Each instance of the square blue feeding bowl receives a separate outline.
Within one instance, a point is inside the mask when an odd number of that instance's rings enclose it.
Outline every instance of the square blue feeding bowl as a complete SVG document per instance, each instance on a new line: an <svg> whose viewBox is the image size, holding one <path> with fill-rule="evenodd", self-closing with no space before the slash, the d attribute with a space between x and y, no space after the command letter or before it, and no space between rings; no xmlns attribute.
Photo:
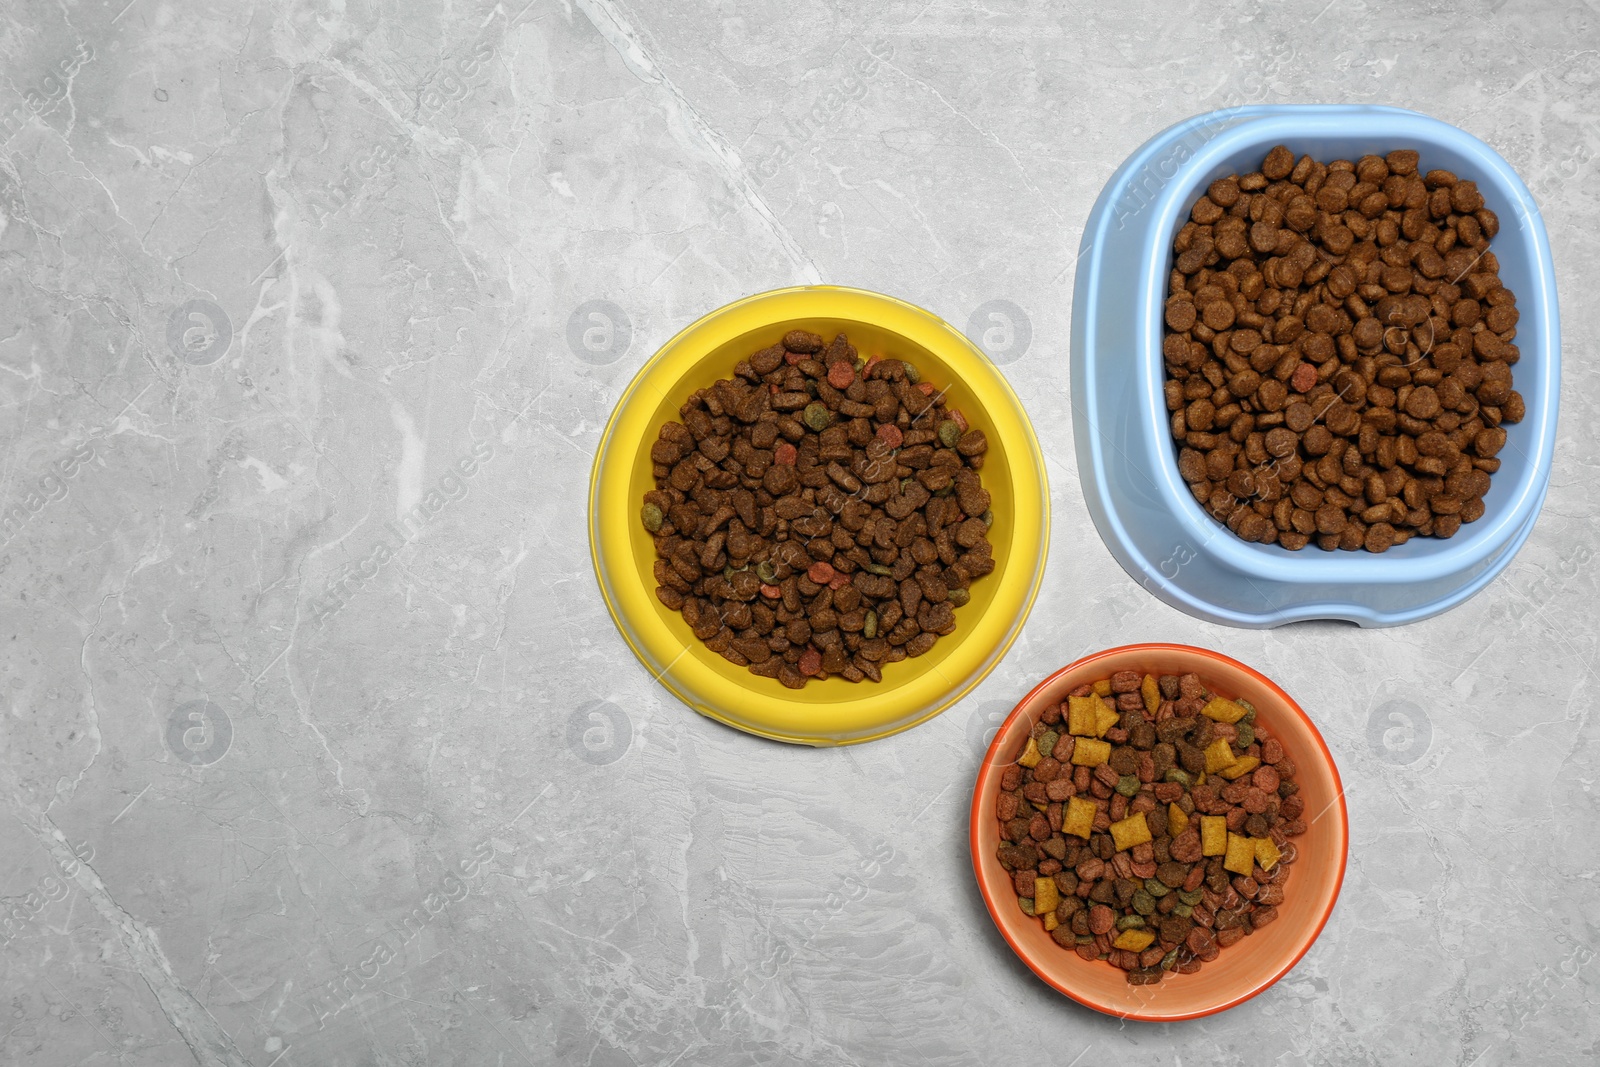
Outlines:
<svg viewBox="0 0 1600 1067"><path fill-rule="evenodd" d="M1530 193L1506 161L1483 142L1451 125L1418 113L1390 107L1261 105L1211 112L1175 125L1143 145L1118 169L1098 198L1084 230L1073 305L1071 380L1077 458L1084 495L1100 534L1119 563L1155 596L1196 617L1233 626L1264 628L1309 619L1347 620L1365 626L1390 626L1430 617L1464 600L1489 583L1510 561L1535 524L1548 485L1556 427L1559 378L1559 324L1555 282L1546 231ZM1258 170L1266 153L1278 143L1323 163L1410 148L1421 154L1420 170L1445 169L1473 180L1501 226L1490 247L1519 309L1514 387L1525 397L1526 417L1512 426L1480 518L1448 540L1418 536L1385 552L1299 550L1244 541L1203 511L1179 475L1163 394L1163 310L1176 232L1213 179Z"/></svg>

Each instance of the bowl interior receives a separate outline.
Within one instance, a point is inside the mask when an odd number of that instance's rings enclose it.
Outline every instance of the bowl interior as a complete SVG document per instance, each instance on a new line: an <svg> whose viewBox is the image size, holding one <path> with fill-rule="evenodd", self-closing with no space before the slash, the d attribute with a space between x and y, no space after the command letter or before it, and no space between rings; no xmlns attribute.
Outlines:
<svg viewBox="0 0 1600 1067"><path fill-rule="evenodd" d="M1099 652L1058 671L1025 697L1001 727L984 760L974 792L970 832L975 871L990 914L1009 945L1041 979L1080 1003L1115 1016L1157 1021L1190 1018L1223 1010L1262 991L1291 969L1318 936L1337 898L1345 868L1348 828L1341 783L1330 753L1310 720L1286 693L1259 673L1220 654L1180 645L1139 645ZM1129 986L1122 971L1103 961L1086 961L1055 943L1037 918L1021 913L1009 875L995 858L1001 835L995 813L1000 774L1021 754L1032 726L1045 708L1063 700L1072 689L1123 669L1158 674L1195 672L1212 692L1253 702L1259 723L1285 746L1306 803L1307 832L1293 839L1299 853L1287 883L1279 920L1228 948L1193 975L1170 975L1155 986Z"/></svg>
<svg viewBox="0 0 1600 1067"><path fill-rule="evenodd" d="M1188 522L1208 531L1223 529L1196 502L1176 474L1177 449L1166 428L1166 411L1160 395L1165 375L1159 348L1165 331L1161 318L1167 277L1173 262L1172 239L1210 183L1218 178L1258 170L1267 151L1279 142L1322 163L1409 148L1420 152L1420 170L1445 169L1476 181L1488 207L1500 218L1500 230L1489 246L1499 262L1501 282L1515 293L1521 315L1515 339L1523 358L1513 368L1514 386L1527 400L1528 415L1520 424L1506 424L1507 443L1485 499L1485 515L1448 540L1419 536L1378 556L1359 552L1323 553L1312 546L1295 554L1279 546L1245 542L1228 533L1217 547L1240 560L1281 561L1309 555L1330 566L1361 571L1363 581L1413 581L1418 563L1445 556L1465 564L1484 551L1498 551L1504 535L1495 523L1528 494L1542 492L1538 461L1543 413L1540 398L1551 392L1553 368L1546 357L1557 325L1540 312L1552 287L1544 267L1547 245L1531 196L1506 163L1479 141L1443 123L1412 113L1379 111L1369 122L1343 117L1340 132L1326 132L1322 115L1307 114L1291 120L1305 131L1298 134L1274 121L1253 121L1216 140L1215 151L1200 151L1192 166L1177 173L1176 209L1162 215L1156 228L1161 267L1146 293L1144 314L1149 338L1145 361L1154 395L1149 404L1168 460L1162 484ZM1554 307L1553 289L1547 302Z"/></svg>
<svg viewBox="0 0 1600 1067"><path fill-rule="evenodd" d="M843 287L809 286L758 294L706 315L663 346L631 384L601 439L591 492L590 534L597 575L614 619L630 645L661 682L697 710L741 729L786 741L823 745L865 741L907 728L942 710L985 676L1012 642L1038 590L1047 542L1048 515L1042 456L1024 411L1001 374L967 339L934 315L892 297ZM991 495L994 521L989 533L996 569L973 584L970 602L956 610L957 628L923 656L885 665L883 683L853 683L834 677L793 691L725 660L694 637L679 613L668 610L654 595L654 545L638 518L643 494L654 485L648 451L664 422L676 418L690 393L731 375L736 363L799 327L831 337L844 331L862 355L905 359L915 364L924 380L946 391L948 404L988 436L989 446L980 476Z"/></svg>

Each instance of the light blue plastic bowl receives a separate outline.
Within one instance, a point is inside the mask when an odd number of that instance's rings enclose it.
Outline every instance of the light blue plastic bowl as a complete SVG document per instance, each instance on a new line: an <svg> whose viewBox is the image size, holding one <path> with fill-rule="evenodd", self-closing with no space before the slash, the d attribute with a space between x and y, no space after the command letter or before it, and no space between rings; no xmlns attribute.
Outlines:
<svg viewBox="0 0 1600 1067"><path fill-rule="evenodd" d="M1431 617L1474 595L1505 567L1532 530L1546 493L1556 432L1559 377L1559 319L1552 263L1544 224L1527 188L1504 159L1480 140L1444 122L1410 111L1387 107L1262 105L1210 112L1172 127L1146 143L1119 168L1103 190L1086 224L1078 264L1073 313L1071 379L1077 457L1084 495L1100 534L1119 563L1151 593L1193 616L1221 624L1263 628L1309 619L1347 620L1365 626L1390 626ZM1512 426L1480 518L1449 540L1417 537L1384 553L1300 551L1242 541L1203 511L1179 476L1162 390L1163 307L1175 231L1213 179L1257 169L1267 150L1279 143L1324 162L1411 147L1421 153L1421 169L1447 169L1474 180L1501 227L1491 246L1520 312L1514 384L1526 401L1526 419Z"/></svg>

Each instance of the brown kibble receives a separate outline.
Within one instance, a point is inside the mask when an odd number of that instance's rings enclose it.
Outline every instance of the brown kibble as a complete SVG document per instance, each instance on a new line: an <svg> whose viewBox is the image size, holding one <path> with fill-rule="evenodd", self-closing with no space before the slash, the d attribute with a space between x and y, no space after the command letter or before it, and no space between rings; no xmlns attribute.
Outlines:
<svg viewBox="0 0 1600 1067"><path fill-rule="evenodd" d="M1396 543L1394 526L1387 522L1377 522L1370 526L1365 535L1364 546L1367 551L1375 553L1380 553L1385 551Z"/></svg>
<svg viewBox="0 0 1600 1067"><path fill-rule="evenodd" d="M956 450L963 456L971 457L980 455L987 451L988 445L986 435L980 430L974 428L966 431L957 439Z"/></svg>
<svg viewBox="0 0 1600 1067"><path fill-rule="evenodd" d="M1497 334L1503 334L1512 330L1519 320L1520 314L1515 306L1511 304L1502 304L1491 308L1484 317L1484 321L1489 330Z"/></svg>
<svg viewBox="0 0 1600 1067"><path fill-rule="evenodd" d="M1230 328L1235 322L1235 312L1232 304L1225 300L1219 299L1206 304L1201 310L1201 319L1209 329L1219 332Z"/></svg>
<svg viewBox="0 0 1600 1067"><path fill-rule="evenodd" d="M1309 404L1300 401L1296 401L1289 404L1284 411L1284 424L1295 433L1303 433L1312 427L1316 420L1316 414Z"/></svg>
<svg viewBox="0 0 1600 1067"><path fill-rule="evenodd" d="M1404 176L1415 174L1419 160L1419 153L1415 150L1401 149L1390 152L1385 158L1385 162L1391 174Z"/></svg>
<svg viewBox="0 0 1600 1067"><path fill-rule="evenodd" d="M787 688L802 689L810 679L879 682L887 665L928 652L941 635L950 634L976 583L996 568L988 535L991 498L978 473L988 442L983 432L945 404L943 392L900 359L870 362L857 372L858 353L842 333L825 347L819 334L791 330L781 344L761 349L736 366L732 377L697 391L678 409L681 420L665 423L652 447L656 484L645 496L644 519L655 527L657 599L682 616L699 641L731 662ZM901 588L914 575L928 602L907 604ZM1050 836L1050 815L1024 825L1028 834Z"/></svg>
<svg viewBox="0 0 1600 1067"><path fill-rule="evenodd" d="M1497 427L1491 427L1478 432L1473 439L1473 448L1477 455L1487 458L1495 456L1505 444L1507 436L1505 429Z"/></svg>
<svg viewBox="0 0 1600 1067"><path fill-rule="evenodd" d="M1525 401L1521 394L1513 389L1501 406L1502 410L1501 418L1504 423L1519 423L1525 416Z"/></svg>
<svg viewBox="0 0 1600 1067"><path fill-rule="evenodd" d="M1389 207L1388 198L1381 192L1375 191L1366 195L1357 205L1357 209L1362 216L1369 220L1377 218Z"/></svg>
<svg viewBox="0 0 1600 1067"><path fill-rule="evenodd" d="M1273 224L1263 220L1253 224L1249 231L1249 244L1252 250L1258 253L1265 254L1275 251L1278 244L1278 228Z"/></svg>
<svg viewBox="0 0 1600 1067"><path fill-rule="evenodd" d="M783 337L783 346L792 352L810 354L821 351L824 346L824 340L820 335L802 330L792 330Z"/></svg>
<svg viewBox="0 0 1600 1067"><path fill-rule="evenodd" d="M1175 241L1177 261L1167 313L1165 400L1184 478L1202 507L1242 539L1299 548L1385 551L1416 536L1447 536L1482 514L1485 485L1441 495L1436 486L1468 468L1485 477L1497 470L1504 439L1500 426L1526 417L1526 401L1511 387L1519 313L1488 244L1500 228L1473 181L1439 170L1424 172L1413 148L1321 165L1280 145L1272 149L1258 172L1213 181Z"/></svg>
<svg viewBox="0 0 1600 1067"><path fill-rule="evenodd" d="M1279 426L1267 432L1265 439L1265 446L1268 453L1275 457L1282 458L1293 454L1298 444L1295 434L1290 430Z"/></svg>
<svg viewBox="0 0 1600 1067"><path fill-rule="evenodd" d="M1431 419L1439 413L1440 405L1434 389L1428 386L1420 386L1412 389L1403 407L1406 413L1417 419Z"/></svg>
<svg viewBox="0 0 1600 1067"><path fill-rule="evenodd" d="M1222 207L1209 199L1209 197L1202 196L1191 211L1191 217L1195 223L1208 226L1220 219L1224 213Z"/></svg>
<svg viewBox="0 0 1600 1067"><path fill-rule="evenodd" d="M1284 221L1293 230L1302 232L1310 229L1316 223L1318 216L1317 206L1311 197L1302 195L1294 198L1284 210Z"/></svg>
<svg viewBox="0 0 1600 1067"><path fill-rule="evenodd" d="M1237 203L1241 195L1238 181L1233 177L1216 179L1208 188L1207 195L1211 201L1224 208L1231 208Z"/></svg>
<svg viewBox="0 0 1600 1067"><path fill-rule="evenodd" d="M1278 145L1271 149L1263 161L1261 173L1270 180L1280 180L1288 176L1294 167L1296 158L1293 153L1284 145Z"/></svg>
<svg viewBox="0 0 1600 1067"><path fill-rule="evenodd" d="M1451 188L1451 204L1455 211L1462 214L1469 214L1475 212L1484 206L1484 200L1478 190L1475 182L1468 180L1458 180Z"/></svg>

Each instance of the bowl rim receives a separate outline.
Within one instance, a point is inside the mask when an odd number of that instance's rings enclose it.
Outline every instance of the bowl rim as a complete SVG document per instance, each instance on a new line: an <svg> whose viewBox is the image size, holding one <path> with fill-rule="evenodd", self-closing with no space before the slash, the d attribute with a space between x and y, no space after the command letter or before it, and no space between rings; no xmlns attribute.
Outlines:
<svg viewBox="0 0 1600 1067"><path fill-rule="evenodd" d="M609 614L626 644L655 680L696 711L738 729L783 742L822 746L863 743L909 729L942 712L983 680L1003 658L1019 634L1041 587L1049 540L1049 492L1044 458L1028 414L1002 372L954 327L930 311L886 294L845 286L801 284L744 296L702 315L667 340L636 373L620 397L602 433L591 470L587 522L593 572ZM900 683L876 686L841 701L804 700L727 679L699 661L658 616L653 582L646 582L631 563L637 501L630 496L631 470L644 439L648 416L711 351L768 324L807 319L852 319L870 324L929 352L946 366L988 416L991 443L1005 450L1014 517L1009 562L984 613L965 625L948 657ZM764 721L784 717L806 725L805 731Z"/></svg>
<svg viewBox="0 0 1600 1067"><path fill-rule="evenodd" d="M1118 646L1090 653L1052 672L1021 698L997 730L985 753L974 784L969 813L968 841L973 873L991 921L1017 957L1043 982L1078 1003L1106 1015L1146 1022L1172 1022L1201 1018L1225 1011L1264 992L1291 971L1317 941L1336 907L1347 868L1349 847L1349 823L1344 784L1330 749L1312 719L1289 694L1263 673L1218 651L1178 643L1148 642ZM1062 982L1037 963L1034 954L1011 935L983 874L984 853L980 840L980 801L997 786L993 781L1007 764L996 759L1006 731L1038 695L1068 673L1126 652L1181 652L1221 663L1249 675L1271 692L1303 723L1315 744L1315 751L1332 776L1337 795L1330 807L1337 807L1340 845L1328 903L1295 950L1270 978L1241 993L1199 1010L1173 1013L1130 1011L1100 1003Z"/></svg>
<svg viewBox="0 0 1600 1067"><path fill-rule="evenodd" d="M1135 149L1106 183L1089 217L1074 300L1073 365L1075 436L1087 501L1102 537L1118 561L1155 594L1192 614L1229 625L1268 626L1312 618L1341 618L1367 625L1392 625L1435 615L1479 591L1506 566L1534 527L1548 488L1557 429L1560 369L1559 309L1548 237L1534 200L1509 164L1481 140L1443 121L1401 107L1336 105L1253 105L1205 112L1168 127ZM1518 216L1517 230L1504 225L1497 241L1517 240L1532 280L1517 291L1525 319L1538 315L1542 343L1524 346L1524 364L1541 368L1539 387L1526 393L1530 447L1522 452L1526 463L1494 512L1448 542L1428 542L1425 552L1336 553L1326 558L1240 541L1203 511L1178 479L1161 390L1161 301L1173 230L1184 203L1198 194L1199 178L1232 155L1282 141L1317 153L1316 142L1368 138L1444 148L1471 159L1480 187ZM1170 517L1176 534L1211 567L1258 586L1262 608L1229 602L1179 585L1151 547L1133 537L1121 504L1110 494L1108 450L1123 448L1111 429L1119 422L1139 422L1127 428L1127 450L1159 460L1146 472L1141 455L1128 462L1152 500ZM1134 333L1137 419L1105 407L1099 352ZM1136 274L1131 312L1100 304L1107 300L1106 246L1114 244ZM1422 600L1378 607L1405 588L1419 588ZM1326 586L1355 586L1348 596L1331 595ZM1131 210L1141 217L1119 238Z"/></svg>

